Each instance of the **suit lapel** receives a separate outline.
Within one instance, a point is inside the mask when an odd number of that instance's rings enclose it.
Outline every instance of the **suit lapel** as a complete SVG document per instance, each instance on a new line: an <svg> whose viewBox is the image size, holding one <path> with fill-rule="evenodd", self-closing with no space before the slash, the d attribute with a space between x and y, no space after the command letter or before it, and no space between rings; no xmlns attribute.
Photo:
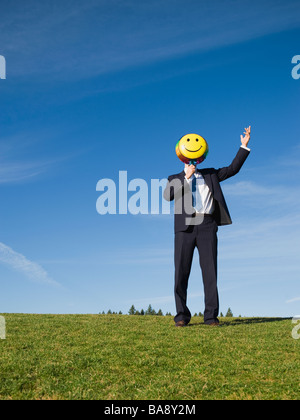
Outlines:
<svg viewBox="0 0 300 420"><path fill-rule="evenodd" d="M185 177L185 173L183 170L179 175L180 178L183 183Z"/></svg>
<svg viewBox="0 0 300 420"><path fill-rule="evenodd" d="M192 195L192 191L188 182L186 181L185 176L185 171L182 171L179 175L179 177L181 181L184 188L185 192L190 192Z"/></svg>
<svg viewBox="0 0 300 420"><path fill-rule="evenodd" d="M205 173L203 170L199 170L198 168L197 172L201 174L203 177L206 184L210 190L212 194L213 196L214 194L214 192L212 183L210 174Z"/></svg>

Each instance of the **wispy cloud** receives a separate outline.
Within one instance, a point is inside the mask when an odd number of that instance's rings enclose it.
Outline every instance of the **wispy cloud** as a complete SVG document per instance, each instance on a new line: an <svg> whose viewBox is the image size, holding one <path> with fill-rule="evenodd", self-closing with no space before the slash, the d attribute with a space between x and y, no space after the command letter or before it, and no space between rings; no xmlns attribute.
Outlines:
<svg viewBox="0 0 300 420"><path fill-rule="evenodd" d="M31 130L21 133L17 133L12 136L5 136L0 138L0 184L16 183L29 181L30 180L49 171L50 169L64 161L75 157L79 154L84 153L84 150L73 151L68 154L53 157L47 156L45 158L45 152L41 156L37 156L36 145L46 144L58 135L47 127L46 132L42 130Z"/></svg>
<svg viewBox="0 0 300 420"><path fill-rule="evenodd" d="M233 196L251 196L255 195L256 196L267 195L267 196L271 195L275 193L279 193L278 189L273 187L273 188L268 187L255 183L251 181L240 181L242 182L238 182L228 185L224 185L223 189L226 194L229 194Z"/></svg>
<svg viewBox="0 0 300 420"><path fill-rule="evenodd" d="M0 262L7 265L11 268L37 283L46 284L54 286L60 286L60 284L52 279L50 277L43 267L36 263L31 261L21 254L15 251L7 245L0 243Z"/></svg>
<svg viewBox="0 0 300 420"><path fill-rule="evenodd" d="M159 296L143 298L133 299L127 301L128 304L134 302L134 305L138 307L146 306L150 304L153 305L160 305L170 303L174 301L174 295L168 295L164 296ZM204 297L204 293L202 292L198 292L194 293L190 293L189 296L189 300L194 299L196 299L200 297Z"/></svg>
<svg viewBox="0 0 300 420"><path fill-rule="evenodd" d="M27 162L26 163L18 162L0 163L0 184L13 183L27 181L39 175L47 170L51 166L51 162L45 162Z"/></svg>
<svg viewBox="0 0 300 420"><path fill-rule="evenodd" d="M10 58L10 75L51 75L51 79L57 78L68 80L90 77L136 65L145 64L199 51L199 52L236 43L299 26L300 22L299 2L294 0L277 1L267 0L263 2L256 0L231 0L226 2L219 0L212 2L193 0L173 0L142 2L135 0L116 0L102 1L88 0L84 2L77 0L42 2L30 1L20 2L18 7L8 2L1 9L2 18L0 25L2 51Z"/></svg>
<svg viewBox="0 0 300 420"><path fill-rule="evenodd" d="M300 301L300 296L298 297L297 297L287 300L286 303L293 303L299 301Z"/></svg>
<svg viewBox="0 0 300 420"><path fill-rule="evenodd" d="M50 166L50 162L41 159L39 160L27 159L28 151L32 151L32 146L35 146L41 136L41 133L26 133L17 133L11 136L3 136L0 140L0 184L12 183L25 181L35 177L45 171Z"/></svg>

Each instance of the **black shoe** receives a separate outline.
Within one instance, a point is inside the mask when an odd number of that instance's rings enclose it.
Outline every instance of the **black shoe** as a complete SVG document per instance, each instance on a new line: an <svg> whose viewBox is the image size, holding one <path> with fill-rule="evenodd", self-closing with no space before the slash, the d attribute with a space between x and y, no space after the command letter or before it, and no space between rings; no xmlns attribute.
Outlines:
<svg viewBox="0 0 300 420"><path fill-rule="evenodd" d="M182 320L175 323L176 328L177 327L186 327L187 325L188 324L184 321Z"/></svg>
<svg viewBox="0 0 300 420"><path fill-rule="evenodd" d="M206 324L212 327L219 327L219 325L220 327L219 322L213 322L209 324Z"/></svg>

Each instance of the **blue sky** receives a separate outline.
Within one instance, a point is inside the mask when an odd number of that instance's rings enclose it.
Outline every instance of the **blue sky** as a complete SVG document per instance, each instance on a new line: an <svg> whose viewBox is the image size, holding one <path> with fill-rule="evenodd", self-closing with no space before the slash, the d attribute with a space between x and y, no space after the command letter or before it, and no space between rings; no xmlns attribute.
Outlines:
<svg viewBox="0 0 300 420"><path fill-rule="evenodd" d="M292 57L300 54L300 6L298 1L207 1L184 0L139 2L135 0L85 1L16 1L1 2L0 51L7 61L7 80L0 80L0 254L0 312L61 313L96 313L109 310L126 312L133 303L137 309L146 308L151 303L154 308L174 313L173 284L173 215L100 215L96 212L97 182L104 177L118 180L119 171L128 170L128 178L162 179L183 169L175 153L175 144L180 137L189 132L197 132L206 138L211 148L204 166L221 167L230 163L240 144L240 135L246 126L252 125L251 154L241 172L222 185L234 224L219 229L219 283L221 312L230 307L235 315L256 316L293 316L300 312L299 262L300 228L299 170L300 147L299 106L300 81L292 78ZM192 312L203 312L203 287L196 252L189 287L189 306Z"/></svg>

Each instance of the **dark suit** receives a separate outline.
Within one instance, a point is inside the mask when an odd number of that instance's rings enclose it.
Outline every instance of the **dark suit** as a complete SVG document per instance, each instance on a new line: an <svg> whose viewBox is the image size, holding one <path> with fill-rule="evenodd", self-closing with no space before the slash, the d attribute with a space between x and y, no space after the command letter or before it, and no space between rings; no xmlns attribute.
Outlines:
<svg viewBox="0 0 300 420"><path fill-rule="evenodd" d="M226 202L219 183L231 177L238 173L249 154L248 150L240 148L235 158L229 166L218 169L210 168L198 170L203 177L206 184L212 193L214 201L214 211L212 215L205 215L203 223L194 225L190 222L193 218L195 211L192 206L192 193L190 187L185 179L185 172L170 176L164 194L164 198L169 201L175 200L175 217L174 215L175 229L175 298L177 313L175 317L175 322L183 320L187 323L190 321L191 315L186 305L188 280L191 268L194 249L198 248L204 286L205 302L204 321L208 324L217 320L219 309L219 305L217 285L217 234L218 226L232 224L232 222Z"/></svg>

